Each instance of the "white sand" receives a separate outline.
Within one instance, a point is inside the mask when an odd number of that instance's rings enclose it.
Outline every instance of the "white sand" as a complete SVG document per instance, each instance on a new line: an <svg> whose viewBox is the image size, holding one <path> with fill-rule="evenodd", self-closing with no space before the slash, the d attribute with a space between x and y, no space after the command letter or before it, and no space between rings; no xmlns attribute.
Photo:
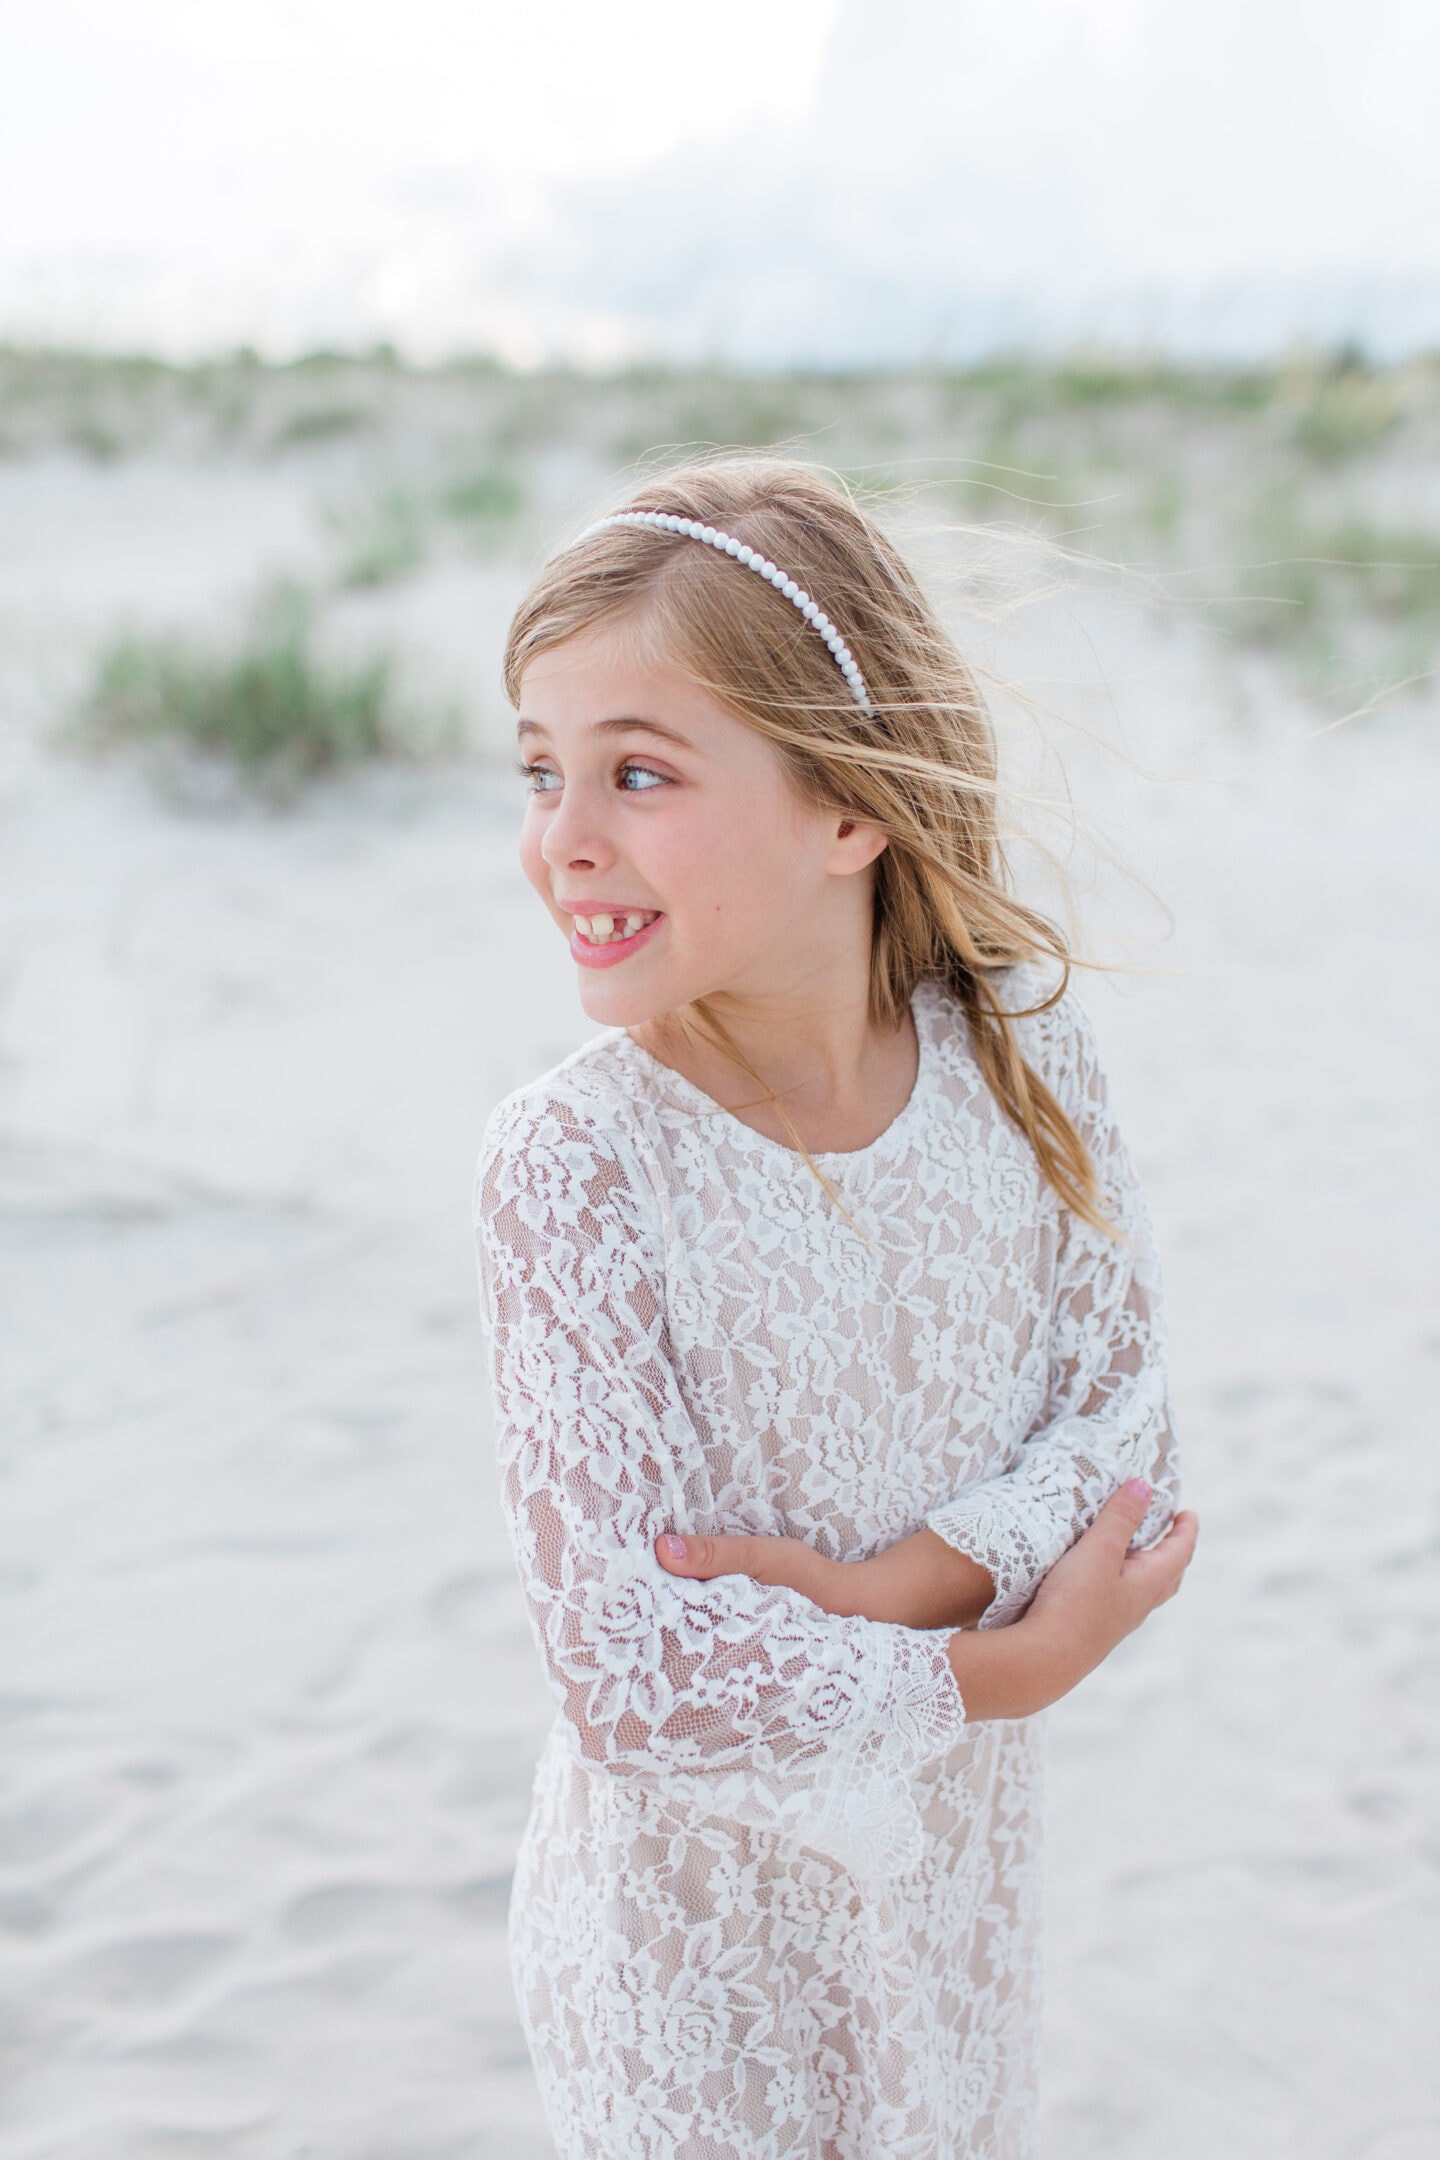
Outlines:
<svg viewBox="0 0 1440 2160"><path fill-rule="evenodd" d="M108 475L65 511L23 470L0 475L0 617L6 705L0 805L0 1250L4 1260L3 1813L0 1825L4 2160L401 2159L547 2153L503 1958L506 1880L547 1707L493 1493L468 1225L469 1168L489 1103L584 1036L565 955L513 868L511 785L482 777L380 778L279 820L180 816L122 770L95 771L34 747L32 723L104 618L185 595L198 611L300 532L294 506L262 489L198 563L199 512L152 496L144 550L101 528ZM1180 918L1161 976L1089 992L1150 1189L1170 1270L1180 1407L1205 1540L1187 1593L1054 1715L1047 2160L1434 2160L1440 2103L1422 2057L1437 2028L1435 1376L1437 752L1417 709L1247 765L1294 734L1294 715L1236 712L1237 678L1197 644L1100 607L1092 622L1137 750L1231 780L1145 788L1125 798L1139 856ZM464 591L453 577L414 600L465 645ZM85 545L30 546L38 502Z"/></svg>

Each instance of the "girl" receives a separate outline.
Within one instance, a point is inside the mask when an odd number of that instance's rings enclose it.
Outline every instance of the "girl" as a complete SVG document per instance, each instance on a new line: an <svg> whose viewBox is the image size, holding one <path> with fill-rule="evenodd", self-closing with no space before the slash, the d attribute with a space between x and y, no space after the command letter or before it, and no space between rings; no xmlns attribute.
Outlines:
<svg viewBox="0 0 1440 2160"><path fill-rule="evenodd" d="M1038 2016L1039 1720L1177 1585L1194 1546L1194 1518L1176 1516L1157 1276L1147 1221L1055 929L1008 894L997 849L995 747L975 685L888 539L846 495L803 467L735 458L676 470L554 559L516 614L505 662L529 779L522 862L575 959L583 1008L606 1032L494 1112L477 1179L479 1244L508 1511L559 1719L540 1763L510 1926L522 2015L563 2160L1011 2160L1032 2150Z"/></svg>

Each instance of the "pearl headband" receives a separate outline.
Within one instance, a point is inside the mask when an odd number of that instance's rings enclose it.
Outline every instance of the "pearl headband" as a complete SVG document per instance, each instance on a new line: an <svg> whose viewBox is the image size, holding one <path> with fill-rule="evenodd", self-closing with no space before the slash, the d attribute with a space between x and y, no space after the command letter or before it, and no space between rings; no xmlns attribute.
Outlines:
<svg viewBox="0 0 1440 2160"><path fill-rule="evenodd" d="M861 672L843 637L818 605L799 584L763 554L722 531L687 518L655 511L637 511L616 514L597 521L578 537L582 539L595 532L618 526L646 527L701 541L757 573L794 604L802 616L816 628L830 651L858 706L873 720L875 716Z"/></svg>

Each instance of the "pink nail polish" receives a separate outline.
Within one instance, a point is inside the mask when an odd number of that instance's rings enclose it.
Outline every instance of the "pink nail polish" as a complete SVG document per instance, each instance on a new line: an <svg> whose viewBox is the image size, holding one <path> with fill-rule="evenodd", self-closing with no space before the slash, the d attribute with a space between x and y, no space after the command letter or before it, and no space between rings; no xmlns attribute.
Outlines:
<svg viewBox="0 0 1440 2160"><path fill-rule="evenodd" d="M666 1555L670 1559L681 1560L686 1557L687 1548L684 1538L673 1534L667 1534L660 1539Z"/></svg>
<svg viewBox="0 0 1440 2160"><path fill-rule="evenodd" d="M1135 1497L1148 1501L1151 1496L1152 1488L1150 1484L1142 1479L1134 1479L1127 1482L1125 1490Z"/></svg>

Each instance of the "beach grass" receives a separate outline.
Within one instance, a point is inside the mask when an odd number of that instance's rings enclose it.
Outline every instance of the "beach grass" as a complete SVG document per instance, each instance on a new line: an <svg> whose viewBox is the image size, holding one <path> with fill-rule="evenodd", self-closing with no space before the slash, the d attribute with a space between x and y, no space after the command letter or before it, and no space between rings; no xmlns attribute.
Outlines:
<svg viewBox="0 0 1440 2160"><path fill-rule="evenodd" d="M220 765L257 794L277 801L292 795L307 781L381 759L410 758L441 745L446 728L401 695L393 656L382 653L355 660L333 658L319 650L317 603L298 585L280 583L263 594L241 636L226 646L189 638L127 632L104 647L75 722L74 738L91 749L133 747L157 753L170 773L176 755Z"/></svg>
<svg viewBox="0 0 1440 2160"><path fill-rule="evenodd" d="M1286 674L1302 694L1377 666L1426 673L1440 635L1440 511L1426 480L1440 454L1440 360L1381 367L1354 351L1298 352L1271 366L1178 363L1140 355L999 356L971 366L758 370L653 361L594 371L554 364L525 370L485 355L418 367L390 352L308 354L280 365L244 351L183 366L146 357L0 348L0 453L8 462L57 453L91 465L101 485L128 459L282 466L284 484L307 490L329 542L331 585L357 595L415 584L454 555L526 566L588 508L692 452L745 446L782 451L840 472L861 491L945 522L1052 540L1069 559L1165 579L1182 609L1190 596L1235 644Z"/></svg>
<svg viewBox="0 0 1440 2160"><path fill-rule="evenodd" d="M1261 519L1257 536L1275 552L1243 572L1244 596L1274 610L1262 635L1284 637L1287 617L1306 628L1334 612L1363 613L1378 621L1440 628L1440 535L1381 526L1359 518L1317 526Z"/></svg>
<svg viewBox="0 0 1440 2160"><path fill-rule="evenodd" d="M326 518L342 546L337 580L344 588L364 590L391 584L421 568L430 550L426 507L413 490L392 484L350 506L331 507Z"/></svg>
<svg viewBox="0 0 1440 2160"><path fill-rule="evenodd" d="M1394 691L1429 683L1440 665L1440 533L1389 526L1361 517L1310 520L1293 502L1264 506L1255 523L1256 556L1236 571L1218 612L1240 643L1277 655L1295 685L1317 704L1337 708L1370 704Z"/></svg>
<svg viewBox="0 0 1440 2160"><path fill-rule="evenodd" d="M438 514L458 530L468 548L485 553L501 550L512 538L529 500L524 482L514 470L502 464L488 463L460 468L438 488L434 504Z"/></svg>
<svg viewBox="0 0 1440 2160"><path fill-rule="evenodd" d="M304 407L284 417L273 438L273 447L277 450L334 442L363 432L374 423L375 413L365 406L352 403L324 403Z"/></svg>

